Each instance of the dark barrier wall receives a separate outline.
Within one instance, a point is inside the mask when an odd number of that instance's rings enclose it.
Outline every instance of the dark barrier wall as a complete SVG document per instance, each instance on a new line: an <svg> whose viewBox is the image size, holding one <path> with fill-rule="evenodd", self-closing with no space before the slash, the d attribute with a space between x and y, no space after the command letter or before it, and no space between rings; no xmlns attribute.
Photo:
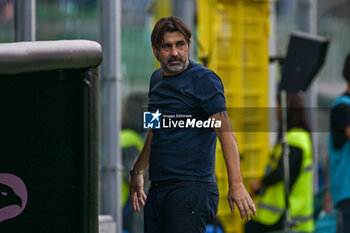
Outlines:
<svg viewBox="0 0 350 233"><path fill-rule="evenodd" d="M101 63L101 48L97 43L88 41L80 41L87 44L76 51L77 41L65 41L61 42L53 42L53 48L40 49L40 42L25 42L11 44L16 51L16 44L20 44L24 47L33 45L41 51L31 59L32 53L25 53L26 59L15 59L11 58L14 62L19 61L17 67L11 63L6 66L0 65L0 169L0 233L7 233L81 233L98 233L98 192L97 119L97 81L98 75L96 67ZM29 73L22 68L40 57L42 64L29 65ZM0 64L4 59L1 48L0 44ZM68 69L62 68L62 63L69 62ZM50 56L58 50L62 53L58 56ZM69 50L65 55L60 48ZM83 52L87 56L80 56Z"/></svg>

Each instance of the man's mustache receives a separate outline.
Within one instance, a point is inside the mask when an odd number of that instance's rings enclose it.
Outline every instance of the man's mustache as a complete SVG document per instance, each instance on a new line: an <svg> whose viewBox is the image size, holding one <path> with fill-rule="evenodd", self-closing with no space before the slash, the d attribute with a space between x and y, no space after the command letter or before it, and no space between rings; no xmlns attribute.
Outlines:
<svg viewBox="0 0 350 233"><path fill-rule="evenodd" d="M180 58L182 57L177 56L175 57L171 57L168 61L168 63L170 63L174 61L176 61L185 62Z"/></svg>

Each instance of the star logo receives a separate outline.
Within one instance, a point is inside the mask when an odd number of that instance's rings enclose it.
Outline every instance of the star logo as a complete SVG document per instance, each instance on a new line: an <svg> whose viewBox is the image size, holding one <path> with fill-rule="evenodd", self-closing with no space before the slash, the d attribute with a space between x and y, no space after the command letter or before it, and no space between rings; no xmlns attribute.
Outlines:
<svg viewBox="0 0 350 233"><path fill-rule="evenodd" d="M159 108L155 113L151 113L151 114L153 117L151 121L152 123L156 118L158 122L159 120L159 116L161 116L161 113L159 113Z"/></svg>
<svg viewBox="0 0 350 233"><path fill-rule="evenodd" d="M144 112L143 115L143 125L144 129L160 129L161 127L161 117L162 113L159 112L159 108L156 112Z"/></svg>

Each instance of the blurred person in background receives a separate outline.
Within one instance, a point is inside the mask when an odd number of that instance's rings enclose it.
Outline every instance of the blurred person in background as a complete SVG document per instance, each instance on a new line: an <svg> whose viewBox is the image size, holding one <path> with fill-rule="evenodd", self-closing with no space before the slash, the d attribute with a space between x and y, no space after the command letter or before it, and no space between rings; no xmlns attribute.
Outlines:
<svg viewBox="0 0 350 233"><path fill-rule="evenodd" d="M292 229L303 232L313 232L314 227L313 218L313 202L312 147L311 143L310 130L306 120L305 109L303 100L301 96L295 93L287 93L287 130L285 137L287 143L289 147L290 181L290 192L288 200L292 220L295 224ZM261 180L251 181L251 194L256 197L257 209L258 215L251 221L246 223L245 228L245 233L255 233L283 230L285 222L285 190L283 160L283 152L281 123L281 111L280 98L278 98L279 104L276 112L279 123L279 134L277 143L273 148L266 168L264 177Z"/></svg>
<svg viewBox="0 0 350 233"><path fill-rule="evenodd" d="M350 152L350 54L348 54L345 60L343 71L343 76L347 84L347 87L345 93L338 97L334 102L331 108L330 123L331 131L329 141L329 168L330 190L331 195L334 205L337 209L337 233L350 233ZM331 208L326 206L331 202L328 192L325 193L326 204L325 208L330 212Z"/></svg>
<svg viewBox="0 0 350 233"><path fill-rule="evenodd" d="M14 12L13 1L11 0L0 0L0 24L9 20L13 19Z"/></svg>
<svg viewBox="0 0 350 233"><path fill-rule="evenodd" d="M122 118L122 129L120 137L121 142L120 142L122 150L123 177L122 184L122 195L123 217L123 230L127 233L143 233L143 216L134 212L130 200L130 180L129 171L142 149L144 142L144 133L142 121L143 110L144 110L147 104L147 93L136 92L130 94L126 99L123 105ZM148 183L146 181L144 186L148 187Z"/></svg>
<svg viewBox="0 0 350 233"><path fill-rule="evenodd" d="M191 32L181 19L172 16L158 20L154 28L151 37L153 52L162 67L151 75L149 94L149 111L153 113L154 120L158 117L159 112L163 114L189 114L200 117L196 119L222 121L221 128L197 128L193 129L175 128L163 128L149 130L144 147L131 171L131 200L134 210L140 212L140 203L144 208L145 233L176 233L205 232L207 224L211 222L217 213L219 194L215 179L215 154L217 137L219 138L224 156L228 173L229 188L228 199L232 212L234 211L234 202L238 207L242 218L250 219L250 210L256 215L254 203L243 185L240 169L239 155L236 138L231 128L227 113L223 85L219 77L212 71L194 62L189 60L189 53ZM143 183L143 171L148 165L151 184L146 201Z"/></svg>

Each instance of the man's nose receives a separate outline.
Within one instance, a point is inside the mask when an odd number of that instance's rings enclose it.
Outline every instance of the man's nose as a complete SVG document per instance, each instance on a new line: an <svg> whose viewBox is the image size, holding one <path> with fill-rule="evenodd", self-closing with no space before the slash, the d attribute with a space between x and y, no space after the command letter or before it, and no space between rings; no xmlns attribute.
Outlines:
<svg viewBox="0 0 350 233"><path fill-rule="evenodd" d="M178 54L178 48L177 50L176 46L172 46L170 53L171 56L177 56Z"/></svg>

